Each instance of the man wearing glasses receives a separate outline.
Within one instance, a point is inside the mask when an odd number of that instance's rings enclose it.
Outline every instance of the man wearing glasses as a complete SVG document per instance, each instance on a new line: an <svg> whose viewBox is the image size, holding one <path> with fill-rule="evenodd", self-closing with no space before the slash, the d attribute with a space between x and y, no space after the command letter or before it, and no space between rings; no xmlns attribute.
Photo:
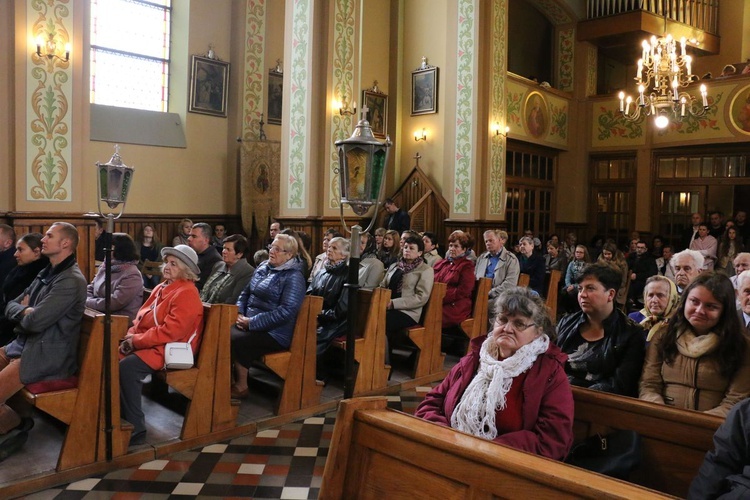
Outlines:
<svg viewBox="0 0 750 500"><path fill-rule="evenodd" d="M622 278L619 272L604 264L592 264L585 268L579 280L578 302L582 310L564 317L557 325L557 344L568 357L565 367L571 385L586 387L595 390L636 397L645 353L645 332L642 327L630 319L619 309L615 307L614 300Z"/></svg>

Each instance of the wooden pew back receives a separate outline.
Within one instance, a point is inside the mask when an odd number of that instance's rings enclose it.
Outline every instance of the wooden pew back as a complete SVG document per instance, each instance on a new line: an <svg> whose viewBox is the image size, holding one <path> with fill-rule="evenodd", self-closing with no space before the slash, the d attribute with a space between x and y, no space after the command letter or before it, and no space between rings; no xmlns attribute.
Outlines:
<svg viewBox="0 0 750 500"><path fill-rule="evenodd" d="M488 319L489 293L492 287L492 279L484 277L478 279L474 288L473 299L473 308L471 317L461 322L460 326L462 331L464 332L470 341L474 338L478 337L487 333ZM468 354L469 344L467 344L467 352Z"/></svg>
<svg viewBox="0 0 750 500"><path fill-rule="evenodd" d="M316 381L317 316L322 311L323 297L306 295L297 317L291 345L289 350L268 354L262 357L261 362L283 380L283 386L276 404L275 413L281 415L319 404L323 386Z"/></svg>
<svg viewBox="0 0 750 500"><path fill-rule="evenodd" d="M443 371L445 354L441 352L442 330L442 303L448 286L444 283L434 282L429 300L422 314L422 324L406 329L407 335L416 346L418 351L412 377L416 379Z"/></svg>
<svg viewBox="0 0 750 500"><path fill-rule="evenodd" d="M356 338L355 343L355 360L358 365L353 395L358 395L387 387L387 380L391 365L384 364L386 339L385 328L385 313L391 294L390 289L376 288L372 290L358 289L358 322L354 325ZM342 350L346 350L346 339L335 339L331 346Z"/></svg>
<svg viewBox="0 0 750 500"><path fill-rule="evenodd" d="M28 403L68 425L60 452L56 469L60 471L105 460L106 456L105 450L104 431L107 426L104 410L105 399L104 386L104 314L86 308L82 319L80 340L78 348L79 369L77 387L35 394L27 389L20 390L20 396ZM120 419L118 363L119 359L117 355L118 339L124 336L128 327L128 318L124 316L112 316L110 352L110 366L112 370L111 396L112 411L110 423L113 429L113 457L117 457L125 454L132 429L130 425L121 425Z"/></svg>
<svg viewBox="0 0 750 500"><path fill-rule="evenodd" d="M517 286L522 287L528 287L530 282L530 275L524 273L520 273L518 281Z"/></svg>
<svg viewBox="0 0 750 500"><path fill-rule="evenodd" d="M551 270L549 278L548 288L546 296L546 305L552 319L553 323L556 323L557 313L557 308L559 285L562 275L561 270Z"/></svg>
<svg viewBox="0 0 750 500"><path fill-rule="evenodd" d="M319 499L432 498L622 498L668 498L656 492L484 440L398 412L386 409L386 399L382 397L345 400L340 403L326 463Z"/></svg>
<svg viewBox="0 0 750 500"><path fill-rule="evenodd" d="M697 473L707 451L713 448L713 435L724 419L696 411L684 410L630 398L573 386L575 406L575 431L577 440L598 433L605 434L613 429L635 430L642 438L643 453L641 463L630 479L634 483L681 497L686 496L690 483Z"/></svg>

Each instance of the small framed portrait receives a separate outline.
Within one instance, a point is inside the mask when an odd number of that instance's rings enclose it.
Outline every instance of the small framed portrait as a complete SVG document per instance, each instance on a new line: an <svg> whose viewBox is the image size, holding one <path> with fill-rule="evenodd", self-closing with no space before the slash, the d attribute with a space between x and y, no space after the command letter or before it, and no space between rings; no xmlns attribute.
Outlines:
<svg viewBox="0 0 750 500"><path fill-rule="evenodd" d="M191 64L191 80L189 110L191 112L223 117L227 117L228 82L229 78L229 64L230 63L193 54Z"/></svg>
<svg viewBox="0 0 750 500"><path fill-rule="evenodd" d="M281 125L283 96L283 73L272 69L269 71L268 82L268 98L267 123L273 125Z"/></svg>
<svg viewBox="0 0 750 500"><path fill-rule="evenodd" d="M548 106L544 97L540 92L532 91L526 98L524 108L525 128L530 135L538 139L546 136L550 122Z"/></svg>
<svg viewBox="0 0 750 500"><path fill-rule="evenodd" d="M372 89L363 90L362 103L368 107L367 117L375 137L382 138L386 138L387 124L388 100L388 95Z"/></svg>
<svg viewBox="0 0 750 500"><path fill-rule="evenodd" d="M433 66L426 69L418 69L412 72L412 105L411 116L417 115L437 113L438 85L438 68Z"/></svg>

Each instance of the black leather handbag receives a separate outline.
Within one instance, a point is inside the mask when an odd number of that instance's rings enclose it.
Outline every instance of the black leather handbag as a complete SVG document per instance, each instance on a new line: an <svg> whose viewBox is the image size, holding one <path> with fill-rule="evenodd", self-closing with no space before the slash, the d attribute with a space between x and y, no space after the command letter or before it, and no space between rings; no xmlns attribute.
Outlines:
<svg viewBox="0 0 750 500"><path fill-rule="evenodd" d="M629 430L618 430L605 435L598 434L590 436L574 445L565 461L566 463L615 478L627 480L632 472L639 465L641 458L641 438L636 432Z"/></svg>

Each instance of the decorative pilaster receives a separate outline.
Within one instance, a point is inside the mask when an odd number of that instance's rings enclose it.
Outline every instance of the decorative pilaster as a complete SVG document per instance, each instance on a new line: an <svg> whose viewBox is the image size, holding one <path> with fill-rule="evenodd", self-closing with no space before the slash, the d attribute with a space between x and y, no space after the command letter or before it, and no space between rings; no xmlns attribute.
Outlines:
<svg viewBox="0 0 750 500"><path fill-rule="evenodd" d="M560 90L572 92L574 87L574 72L575 26L571 26L567 28L561 28L557 30L558 44L557 54L558 66L557 86Z"/></svg>
<svg viewBox="0 0 750 500"><path fill-rule="evenodd" d="M456 125L455 148L456 156L455 161L452 212L458 215L465 215L471 213L472 183L472 173L476 168L476 138L474 132L475 120L473 111L477 100L475 84L477 73L477 51L478 23L476 19L478 8L478 0L458 0L457 50L456 54L457 68Z"/></svg>
<svg viewBox="0 0 750 500"><path fill-rule="evenodd" d="M246 5L245 40L245 49L244 53L245 67L243 91L242 136L245 141L257 139L259 132L259 123L264 107L264 78L266 74L264 66L266 19L266 0L247 0Z"/></svg>
<svg viewBox="0 0 750 500"><path fill-rule="evenodd" d="M27 93L26 114L27 132L26 159L26 201L71 201L71 155L72 118L70 110L73 104L71 100L73 87L71 62L53 57L39 56L33 54L27 59L26 70ZM26 10L31 38L36 40L39 36L45 41L52 35L59 48L72 41L73 12L70 0L26 1ZM76 57L85 57L80 54Z"/></svg>
<svg viewBox="0 0 750 500"><path fill-rule="evenodd" d="M505 92L507 65L507 25L508 5L507 0L493 0L491 13L492 17L491 44L492 75L490 93L491 120L504 128L507 122L507 112L505 104ZM504 202L505 184L506 139L504 135L491 137L490 142L489 176L487 185L488 217L500 220L505 217L505 206Z"/></svg>

